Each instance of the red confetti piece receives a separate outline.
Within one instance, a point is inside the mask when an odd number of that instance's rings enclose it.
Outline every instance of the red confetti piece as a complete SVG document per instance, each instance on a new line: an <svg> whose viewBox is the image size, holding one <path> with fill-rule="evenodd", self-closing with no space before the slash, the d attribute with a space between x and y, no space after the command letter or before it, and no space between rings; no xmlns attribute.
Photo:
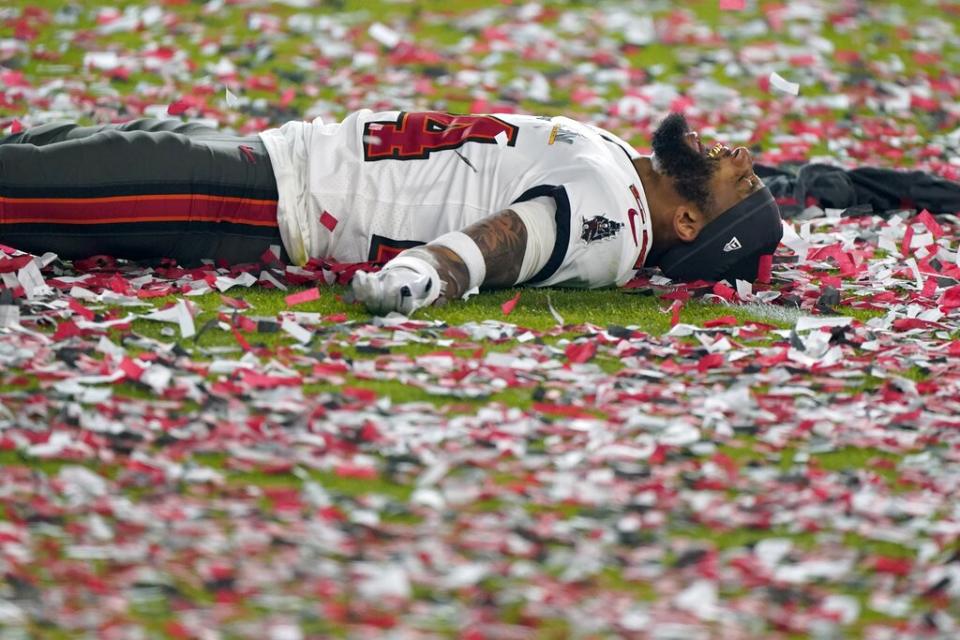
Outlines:
<svg viewBox="0 0 960 640"><path fill-rule="evenodd" d="M711 369L719 367L724 364L724 354L716 353L706 355L700 358L697 365L698 372L702 373Z"/></svg>
<svg viewBox="0 0 960 640"><path fill-rule="evenodd" d="M597 347L595 342L588 342L570 343L565 349L565 354L569 362L574 363L583 363L588 361L593 358L596 353Z"/></svg>
<svg viewBox="0 0 960 640"><path fill-rule="evenodd" d="M764 254L759 257L758 264L758 274L756 280L759 283L766 284L770 284L772 275L773 254Z"/></svg>
<svg viewBox="0 0 960 640"><path fill-rule="evenodd" d="M178 116L184 114L191 105L187 101L181 100L176 100L168 105L167 113L171 116Z"/></svg>
<svg viewBox="0 0 960 640"><path fill-rule="evenodd" d="M710 328L724 326L735 326L739 324L739 320L734 316L730 315L726 315L705 322L703 326Z"/></svg>
<svg viewBox="0 0 960 640"><path fill-rule="evenodd" d="M68 320L58 324L53 336L53 340L56 342L62 341L74 337L84 335L84 331L78 328L76 324L72 321Z"/></svg>
<svg viewBox="0 0 960 640"><path fill-rule="evenodd" d="M930 329L944 327L941 324L917 318L898 318L893 321L893 329L897 331L906 331L916 329Z"/></svg>
<svg viewBox="0 0 960 640"><path fill-rule="evenodd" d="M34 256L27 254L18 256L14 256L6 259L0 260L0 273L15 273L34 260Z"/></svg>
<svg viewBox="0 0 960 640"><path fill-rule="evenodd" d="M318 288L313 287L303 291L285 296L285 302L287 306L293 306L316 300L320 298L320 292Z"/></svg>
<svg viewBox="0 0 960 640"><path fill-rule="evenodd" d="M280 261L279 255L271 249L267 249L261 254L260 259L261 263L267 265L275 264Z"/></svg>
<svg viewBox="0 0 960 640"><path fill-rule="evenodd" d="M334 469L334 473L338 476L347 478L368 479L373 479L377 477L377 472L375 468L367 466L363 466L347 463L338 464Z"/></svg>
<svg viewBox="0 0 960 640"><path fill-rule="evenodd" d="M684 300L675 300L671 305L670 309L671 315L671 327L676 326L680 321L680 315L684 305Z"/></svg>
<svg viewBox="0 0 960 640"><path fill-rule="evenodd" d="M374 403L377 399L377 395L375 391L368 389L357 387L345 387L341 390L344 396L366 403Z"/></svg>
<svg viewBox="0 0 960 640"><path fill-rule="evenodd" d="M240 371L240 378L245 385L254 388L262 388L271 389L284 386L298 386L302 384L302 379L297 376L277 376L262 374L250 369L244 369Z"/></svg>
<svg viewBox="0 0 960 640"><path fill-rule="evenodd" d="M722 282L718 282L713 285L712 293L720 297L727 302L733 302L736 295L736 290Z"/></svg>
<svg viewBox="0 0 960 640"><path fill-rule="evenodd" d="M592 415L582 408L570 405L566 405L546 403L533 403L533 408L535 411L549 415L568 417L579 417L586 418Z"/></svg>
<svg viewBox="0 0 960 640"><path fill-rule="evenodd" d="M85 319L89 321L94 320L95 316L94 312L78 302L75 298L68 298L68 305L71 310Z"/></svg>
<svg viewBox="0 0 960 640"><path fill-rule="evenodd" d="M956 308L960 308L960 285L956 285L946 289L941 295L937 303L941 311L947 312Z"/></svg>
<svg viewBox="0 0 960 640"><path fill-rule="evenodd" d="M334 216L325 210L320 214L320 223L331 232L335 229L338 223L338 219Z"/></svg>
<svg viewBox="0 0 960 640"><path fill-rule="evenodd" d="M933 235L936 240L944 236L944 231L942 227L934 218L928 210L924 209L918 215L915 220L924 224L927 229Z"/></svg>
<svg viewBox="0 0 960 640"><path fill-rule="evenodd" d="M138 380L143 376L144 369L135 363L132 359L125 357L121 362L119 367L130 380Z"/></svg>
<svg viewBox="0 0 960 640"><path fill-rule="evenodd" d="M246 145L239 145L238 148L243 155L246 161L251 164L256 164L256 158L254 152L252 148Z"/></svg>
<svg viewBox="0 0 960 640"><path fill-rule="evenodd" d="M507 316L513 311L517 304L520 298L521 293L517 293L514 297L506 301L501 304L501 308L503 315Z"/></svg>
<svg viewBox="0 0 960 640"><path fill-rule="evenodd" d="M242 349L246 352L251 350L251 346L249 343L236 327L231 327L231 331L235 339Z"/></svg>
<svg viewBox="0 0 960 640"><path fill-rule="evenodd" d="M905 576L909 574L912 568L913 564L911 560L907 558L899 558L883 556L875 556L871 563L873 569L880 573L886 573L899 576Z"/></svg>
<svg viewBox="0 0 960 640"><path fill-rule="evenodd" d="M824 288L831 287L838 290L841 288L843 280L839 276L827 275L821 275L820 281L823 286L820 291L821 295L824 291Z"/></svg>
<svg viewBox="0 0 960 640"><path fill-rule="evenodd" d="M249 309L250 305L244 300L235 298L222 294L220 296L221 301L224 305L229 307L233 309L242 310Z"/></svg>
<svg viewBox="0 0 960 640"><path fill-rule="evenodd" d="M901 253L905 256L910 256L913 252L911 248L912 241L914 234L913 230L912 225L907 225L901 245Z"/></svg>

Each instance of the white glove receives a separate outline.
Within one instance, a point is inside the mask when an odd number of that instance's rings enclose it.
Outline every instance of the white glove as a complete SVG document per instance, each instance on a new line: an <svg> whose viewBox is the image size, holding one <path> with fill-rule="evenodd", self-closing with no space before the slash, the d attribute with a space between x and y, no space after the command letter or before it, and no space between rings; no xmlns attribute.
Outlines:
<svg viewBox="0 0 960 640"><path fill-rule="evenodd" d="M384 315L392 311L396 311L408 316L418 309L431 304L436 301L440 294L440 278L435 268L423 260L410 256L399 256L391 261L377 273L356 272L351 281L351 288L356 300L363 302L368 311L376 315Z"/></svg>

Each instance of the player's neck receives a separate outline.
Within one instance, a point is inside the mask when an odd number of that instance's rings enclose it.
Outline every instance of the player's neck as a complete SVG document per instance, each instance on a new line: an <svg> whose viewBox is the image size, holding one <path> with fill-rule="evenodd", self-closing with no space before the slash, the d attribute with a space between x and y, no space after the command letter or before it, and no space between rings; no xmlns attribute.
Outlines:
<svg viewBox="0 0 960 640"><path fill-rule="evenodd" d="M655 265L660 255L669 248L678 242L673 227L673 216L679 203L679 197L670 179L657 171L651 157L643 156L634 160L634 165L643 186L651 218L653 242L647 261L648 266Z"/></svg>

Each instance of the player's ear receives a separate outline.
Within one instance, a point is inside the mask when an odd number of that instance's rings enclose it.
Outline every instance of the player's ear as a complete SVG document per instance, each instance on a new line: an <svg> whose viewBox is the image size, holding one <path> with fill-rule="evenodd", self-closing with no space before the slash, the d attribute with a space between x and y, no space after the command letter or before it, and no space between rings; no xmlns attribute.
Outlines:
<svg viewBox="0 0 960 640"><path fill-rule="evenodd" d="M677 207L674 212L673 221L673 225L674 231L678 239L684 242L691 242L696 239L700 232L707 222L706 216L697 208L689 204L684 204Z"/></svg>

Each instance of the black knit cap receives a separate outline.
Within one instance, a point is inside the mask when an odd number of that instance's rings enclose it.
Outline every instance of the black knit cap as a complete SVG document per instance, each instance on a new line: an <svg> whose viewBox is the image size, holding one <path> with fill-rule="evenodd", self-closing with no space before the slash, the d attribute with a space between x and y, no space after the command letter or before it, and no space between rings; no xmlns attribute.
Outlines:
<svg viewBox="0 0 960 640"><path fill-rule="evenodd" d="M753 282L757 277L761 256L774 253L782 237L782 228L780 212L775 200L768 188L764 187L750 195L719 215L702 229L694 241L678 245L665 252L660 261L659 265L663 273L672 280L681 281L703 280L716 281L725 279L732 283L737 279Z"/></svg>

